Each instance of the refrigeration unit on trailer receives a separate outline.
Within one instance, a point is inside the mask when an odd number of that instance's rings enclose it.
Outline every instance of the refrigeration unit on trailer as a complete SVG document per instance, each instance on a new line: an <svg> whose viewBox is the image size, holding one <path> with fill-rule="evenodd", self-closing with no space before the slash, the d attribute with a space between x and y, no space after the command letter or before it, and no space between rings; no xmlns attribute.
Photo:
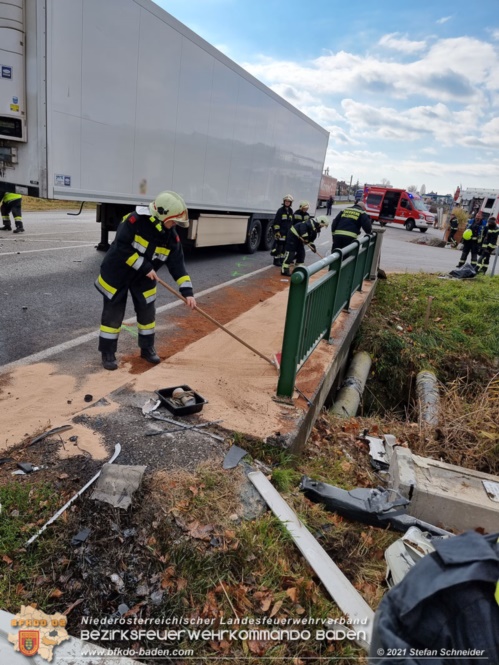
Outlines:
<svg viewBox="0 0 499 665"><path fill-rule="evenodd" d="M296 199L317 200L329 133L150 0L11 0L0 4L0 191L14 191L47 198L97 203L97 217L102 229L101 248L107 248L107 231L114 230L124 214L138 205L148 204L161 190L173 190L182 195L188 205L191 222L184 239L197 246L243 244L249 252L270 247L272 240L272 220L284 193L291 192Z"/></svg>

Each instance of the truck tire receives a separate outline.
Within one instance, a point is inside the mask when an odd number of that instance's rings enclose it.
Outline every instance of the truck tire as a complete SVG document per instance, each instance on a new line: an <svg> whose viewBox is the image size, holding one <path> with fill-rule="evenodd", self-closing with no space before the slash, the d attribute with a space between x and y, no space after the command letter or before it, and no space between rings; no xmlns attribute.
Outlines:
<svg viewBox="0 0 499 665"><path fill-rule="evenodd" d="M419 228L419 231L422 233L427 233L425 232L429 229L425 228Z"/></svg>
<svg viewBox="0 0 499 665"><path fill-rule="evenodd" d="M273 226L271 220L263 223L262 237L260 242L259 249L265 251L269 251L272 249L274 242L274 235Z"/></svg>
<svg viewBox="0 0 499 665"><path fill-rule="evenodd" d="M406 230L411 232L415 228L415 224L414 220L410 219L408 219L405 224Z"/></svg>
<svg viewBox="0 0 499 665"><path fill-rule="evenodd" d="M246 243L243 246L243 251L249 254L253 254L257 251L261 241L262 235L262 226L260 220L254 220L249 224Z"/></svg>
<svg viewBox="0 0 499 665"><path fill-rule="evenodd" d="M386 227L387 223L388 222L379 222L381 227Z"/></svg>

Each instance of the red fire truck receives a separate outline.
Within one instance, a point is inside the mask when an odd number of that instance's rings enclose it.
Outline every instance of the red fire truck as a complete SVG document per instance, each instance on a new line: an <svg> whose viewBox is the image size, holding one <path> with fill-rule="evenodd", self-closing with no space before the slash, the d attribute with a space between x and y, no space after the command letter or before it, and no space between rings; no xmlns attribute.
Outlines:
<svg viewBox="0 0 499 665"><path fill-rule="evenodd" d="M373 186L364 188L363 200L366 206L366 211L374 221L378 221L382 227L389 223L403 225L409 231L418 228L423 234L430 227L434 225L435 216L429 212L421 197L415 193L411 193L406 190Z"/></svg>

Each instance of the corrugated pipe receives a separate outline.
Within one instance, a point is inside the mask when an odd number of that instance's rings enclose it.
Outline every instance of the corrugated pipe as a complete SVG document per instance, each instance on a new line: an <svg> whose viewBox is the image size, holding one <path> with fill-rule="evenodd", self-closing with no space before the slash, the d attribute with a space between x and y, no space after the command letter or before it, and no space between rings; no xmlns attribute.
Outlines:
<svg viewBox="0 0 499 665"><path fill-rule="evenodd" d="M426 424L432 426L437 426L439 421L440 400L437 377L433 372L425 370L418 373L416 380L416 387L419 405L419 421L421 425Z"/></svg>
<svg viewBox="0 0 499 665"><path fill-rule="evenodd" d="M371 365L371 358L367 352L362 351L355 354L347 371L346 376L343 382L334 404L330 410L330 414L342 417L352 417L356 415L365 386L366 381L370 371Z"/></svg>

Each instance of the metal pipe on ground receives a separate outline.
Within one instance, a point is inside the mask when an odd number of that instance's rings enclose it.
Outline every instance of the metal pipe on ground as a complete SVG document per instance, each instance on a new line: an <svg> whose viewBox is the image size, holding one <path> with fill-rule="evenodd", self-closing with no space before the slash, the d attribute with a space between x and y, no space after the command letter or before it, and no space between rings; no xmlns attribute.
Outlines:
<svg viewBox="0 0 499 665"><path fill-rule="evenodd" d="M369 373L371 366L371 358L367 352L362 351L355 354L348 369L341 388L333 405L330 410L330 414L342 417L352 417L356 415Z"/></svg>
<svg viewBox="0 0 499 665"><path fill-rule="evenodd" d="M420 425L424 425L437 426L439 421L440 398L439 393L437 377L432 371L424 370L418 373L416 380L416 388L418 397L419 409L419 419Z"/></svg>

